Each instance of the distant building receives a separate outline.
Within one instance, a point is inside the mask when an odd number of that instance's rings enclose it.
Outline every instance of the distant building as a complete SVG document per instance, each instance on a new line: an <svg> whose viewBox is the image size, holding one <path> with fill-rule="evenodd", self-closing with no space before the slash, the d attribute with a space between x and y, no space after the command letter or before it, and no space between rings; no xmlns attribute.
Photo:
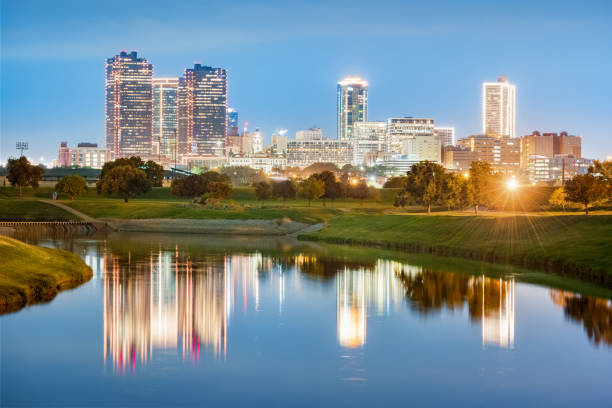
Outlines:
<svg viewBox="0 0 612 408"><path fill-rule="evenodd" d="M234 127L238 128L239 122L238 112L233 108L228 108L228 130L230 130Z"/></svg>
<svg viewBox="0 0 612 408"><path fill-rule="evenodd" d="M321 129L317 127L312 127L312 128L305 130L301 130L296 132L296 136L295 140L299 141L303 141L322 140L323 138L323 133Z"/></svg>
<svg viewBox="0 0 612 408"><path fill-rule="evenodd" d="M438 163L442 163L441 156L441 148L440 141L438 138L430 136L415 136L410 138L409 138L402 141L401 154L418 161L432 161Z"/></svg>
<svg viewBox="0 0 612 408"><path fill-rule="evenodd" d="M455 145L456 142L455 137L455 127L434 127L434 134L440 141L442 147Z"/></svg>
<svg viewBox="0 0 612 408"><path fill-rule="evenodd" d="M179 78L178 99L178 110L179 116L178 127L180 150L182 154L213 156L220 157L225 155L225 144L228 131L227 100L227 70L222 68L215 68L196 64L190 69L185 69L183 77Z"/></svg>
<svg viewBox="0 0 612 408"><path fill-rule="evenodd" d="M287 159L283 157L275 156L257 155L252 156L236 156L228 158L228 166L246 166L255 169L260 169L267 173L271 173L272 169L277 168L284 169L287 165Z"/></svg>
<svg viewBox="0 0 612 408"><path fill-rule="evenodd" d="M143 58L138 58L136 51L129 52L121 51L120 54L106 60L106 146L115 158L122 157L139 156L146 157L150 156L152 145L152 127L153 105L152 91L153 65Z"/></svg>
<svg viewBox="0 0 612 408"><path fill-rule="evenodd" d="M461 171L468 170L470 167L472 162L477 160L476 155L469 147L455 146L446 146L443 150L443 163L444 167L448 169Z"/></svg>
<svg viewBox="0 0 612 408"><path fill-rule="evenodd" d="M343 141L352 141L354 135L353 130L354 123L359 122L367 122L368 118L368 82L357 77L347 77L338 83L337 90L337 95L338 99L337 106L338 111L337 114L338 125L337 123L338 140Z"/></svg>
<svg viewBox="0 0 612 408"><path fill-rule="evenodd" d="M363 164L370 155L386 151L386 134L387 122L356 122L354 125L353 150L353 164L357 166Z"/></svg>
<svg viewBox="0 0 612 408"><path fill-rule="evenodd" d="M178 103L177 99L178 85L178 78L153 78L153 147L153 154L157 154L169 159L174 158L178 145Z"/></svg>
<svg viewBox="0 0 612 408"><path fill-rule="evenodd" d="M276 131L271 135L271 143L270 147L274 154L281 155L285 155L287 148L288 138L287 133L287 129L280 129Z"/></svg>
<svg viewBox="0 0 612 408"><path fill-rule="evenodd" d="M515 133L516 91L515 86L509 83L507 77L499 76L497 83L485 82L482 86L482 128L484 134L495 137L504 137L515 138Z"/></svg>
<svg viewBox="0 0 612 408"><path fill-rule="evenodd" d="M340 166L347 164L351 164L353 156L352 153L352 144L348 142L344 141L325 139L319 140L296 140L287 142L287 165L294 167L306 167L314 163L323 162L330 162Z"/></svg>
<svg viewBox="0 0 612 408"><path fill-rule="evenodd" d="M386 140L387 147L386 151L393 154L401 154L402 150L402 142L408 139L411 139L417 136L423 136L434 137L434 119L428 118L419 118L405 117L403 118L391 118L387 120L387 133Z"/></svg>
<svg viewBox="0 0 612 408"><path fill-rule="evenodd" d="M458 145L470 149L474 154L475 161L481 161L489 163L494 171L505 173L517 173L519 168L520 160L520 139L516 138L501 138L485 135L474 135L458 140Z"/></svg>
<svg viewBox="0 0 612 408"><path fill-rule="evenodd" d="M527 167L524 169L530 181L534 183L543 183L561 185L566 181L577 175L586 174L593 161L591 159L577 158L567 155L555 155L551 157L540 155L531 155L528 159Z"/></svg>
<svg viewBox="0 0 612 408"><path fill-rule="evenodd" d="M577 136L569 136L567 132L555 133L541 133L535 130L532 134L523 136L520 140L521 146L521 168L526 169L529 165L531 155L552 158L556 155L567 155L577 158L581 158L581 137Z"/></svg>
<svg viewBox="0 0 612 408"><path fill-rule="evenodd" d="M61 142L58 152L57 160L55 161L56 167L69 167L73 166L86 167L97 169L101 169L104 164L105 163L111 160L110 150L106 148L101 148L95 143L80 143L75 147L68 147L67 142Z"/></svg>

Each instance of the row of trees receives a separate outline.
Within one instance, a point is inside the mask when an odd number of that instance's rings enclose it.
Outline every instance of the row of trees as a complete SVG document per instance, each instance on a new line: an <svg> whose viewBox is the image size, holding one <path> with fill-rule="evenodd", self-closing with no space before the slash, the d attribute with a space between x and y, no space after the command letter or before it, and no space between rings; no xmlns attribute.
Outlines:
<svg viewBox="0 0 612 408"><path fill-rule="evenodd" d="M565 185L555 190L548 201L551 205L562 208L564 212L566 208L570 203L577 203L583 206L584 211L587 216L592 205L612 200L612 161L603 162L595 161L593 165L589 167L588 172L583 175L578 175L567 181Z"/></svg>
<svg viewBox="0 0 612 408"><path fill-rule="evenodd" d="M99 180L96 185L98 194L113 195L118 195L128 202L129 198L150 191L153 186L162 186L164 170L162 166L150 160L145 162L139 157L132 157L130 158L122 158L109 162L105 163L102 169Z"/></svg>
<svg viewBox="0 0 612 408"><path fill-rule="evenodd" d="M174 179L171 184L171 192L175 195L185 197L199 197L221 199L231 197L233 193L233 189L230 177L228 175L219 173L214 171L208 171L201 174L196 174L180 178Z"/></svg>

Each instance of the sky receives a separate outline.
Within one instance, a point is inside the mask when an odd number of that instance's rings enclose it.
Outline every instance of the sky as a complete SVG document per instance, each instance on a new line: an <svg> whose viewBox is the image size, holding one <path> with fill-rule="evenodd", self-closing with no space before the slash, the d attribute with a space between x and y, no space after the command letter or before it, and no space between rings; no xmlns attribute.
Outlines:
<svg viewBox="0 0 612 408"><path fill-rule="evenodd" d="M154 65L155 76L179 76L195 62L228 69L229 105L238 110L240 123L248 121L250 131L259 128L267 139L277 128L288 128L290 133L313 126L321 127L327 137L336 138L336 83L346 76L358 75L369 81L369 121L401 116L433 117L439 126L455 126L458 137L481 133L481 84L505 74L517 89L517 136L537 131L562 132L583 136L583 157L604 158L612 153L612 1L408 1L240 1L128 1L57 1L1 0L0 162L16 154L15 141L29 141L28 157L51 163L62 140L72 145L84 141L104 144L105 60L123 50L135 50Z"/></svg>

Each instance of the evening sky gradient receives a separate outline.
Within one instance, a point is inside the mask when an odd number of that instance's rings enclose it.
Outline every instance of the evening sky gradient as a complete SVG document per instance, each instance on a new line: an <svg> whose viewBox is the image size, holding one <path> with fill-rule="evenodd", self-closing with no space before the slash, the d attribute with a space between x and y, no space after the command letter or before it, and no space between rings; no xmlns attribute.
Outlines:
<svg viewBox="0 0 612 408"><path fill-rule="evenodd" d="M319 125L328 137L336 138L336 83L346 75L357 75L369 80L369 120L381 120L398 116L433 117L438 125L455 125L458 138L481 132L481 83L505 74L517 88L517 136L536 130L556 132L564 130L583 137L583 157L602 158L612 154L612 1L293 1L57 1L2 0L1 13L1 121L0 162L15 154L15 142L21 140L30 142L29 156L37 160L43 155L49 164L56 156L60 140L73 145L84 140L104 145L104 60L123 50L136 50L154 65L155 76L178 76L195 62L229 69L229 106L238 109L241 123L248 120L250 129L260 128L267 139L276 128L287 128L291 136L301 129Z"/></svg>

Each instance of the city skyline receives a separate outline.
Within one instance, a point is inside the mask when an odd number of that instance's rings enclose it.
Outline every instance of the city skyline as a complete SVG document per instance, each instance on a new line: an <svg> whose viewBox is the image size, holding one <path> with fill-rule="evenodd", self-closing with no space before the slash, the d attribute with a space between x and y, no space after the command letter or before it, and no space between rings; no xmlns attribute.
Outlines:
<svg viewBox="0 0 612 408"><path fill-rule="evenodd" d="M50 163L60 142L66 140L72 145L84 141L104 144L103 106L99 103L104 89L100 66L101 61L123 49L136 48L143 57L155 65L155 76L177 76L196 59L205 64L229 69L229 104L240 113L241 124L248 120L251 129L259 128L268 140L275 129L284 128L294 131L318 125L329 138L336 134L335 95L334 83L347 76L357 75L369 81L369 120L376 121L399 116L432 117L442 126L455 126L457 139L481 132L481 87L483 82L493 81L500 75L507 75L518 89L516 136L526 135L537 129L544 132L562 130L584 137L584 157L603 158L612 154L610 104L604 67L609 66L610 58L603 39L608 38L611 30L604 22L611 12L609 3L590 2L588 8L565 3L545 4L532 9L521 24L537 23L543 29L542 16L550 16L572 24L572 33L545 34L545 30L523 34L511 17L527 7L521 3L515 11L506 11L494 25L483 20L500 12L499 8L482 9L476 1L464 7L450 5L435 15L425 7L413 7L415 13L430 24L420 22L407 30L396 17L372 16L373 27L359 48L383 42L379 49L373 46L363 53L351 45L334 54L327 43L335 38L342 47L357 27L349 24L337 29L327 20L315 26L315 36L307 38L302 31L311 19L292 27L300 8L294 5L280 8L269 17L259 12L267 26L287 29L287 37L281 40L262 29L253 31L253 36L229 36L221 41L205 41L203 46L192 40L180 42L175 39L198 31L177 25L181 17L193 22L185 5L177 5L162 24L162 7L154 3L145 12L147 18L136 21L127 29L112 25L105 18L109 12L93 7L69 36L60 25L68 17L52 13L43 2L36 8L3 3L2 69L3 73L1 160L15 154L15 141L30 142L29 155L37 161L43 155ZM393 38L418 40L410 55L395 61L386 55L399 41ZM311 56L319 48L324 61L309 69L291 48L288 41ZM255 28L247 17L252 8L238 3L234 18L241 31ZM51 24L59 30L44 44L35 33L45 33ZM402 5L385 3L380 6L401 16L406 11ZM210 29L219 28L222 20L218 11L210 14ZM505 52L500 55L481 51L496 41ZM551 71L545 61L569 61ZM25 115L33 109L40 113L35 121L29 121ZM368 9L358 1L354 11L345 12L351 15ZM478 52L466 49L461 40L481 47ZM329 16L339 16L340 7L329 5ZM130 4L125 11L126 16L136 13L137 4ZM423 58L428 58L436 64L413 64ZM491 28L487 39L482 38L480 30ZM98 39L93 44L81 42L94 36ZM65 89L59 85L67 81L73 84ZM577 64L588 56L590 64ZM279 22L276 26L270 24L273 17ZM34 69L42 63L45 70ZM270 3L263 10L270 11ZM31 34L21 35L27 29Z"/></svg>

